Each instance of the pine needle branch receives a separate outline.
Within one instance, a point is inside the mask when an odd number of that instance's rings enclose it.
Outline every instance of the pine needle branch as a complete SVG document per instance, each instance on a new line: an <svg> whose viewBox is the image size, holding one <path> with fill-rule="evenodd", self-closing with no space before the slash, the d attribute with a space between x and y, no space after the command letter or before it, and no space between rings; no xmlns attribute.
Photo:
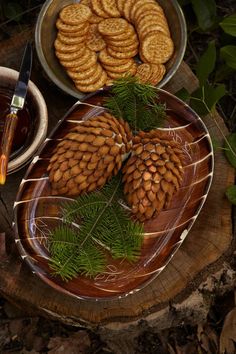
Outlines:
<svg viewBox="0 0 236 354"><path fill-rule="evenodd" d="M49 238L49 247L51 255L50 265L55 275L60 275L63 280L68 280L80 274L91 277L105 270L108 253L115 259L120 258L125 259L131 262L136 260L139 256L143 238L143 229L142 225L133 222L125 209L120 205L119 201L123 196L123 192L121 180L121 175L113 178L102 190L80 196L74 202L65 204L63 208L64 223L62 227L56 228ZM79 231L74 228L73 223L80 223Z"/></svg>
<svg viewBox="0 0 236 354"><path fill-rule="evenodd" d="M122 118L129 123L133 131L144 130L149 130L160 127L166 117L165 109L166 109L165 105L157 102L157 95L155 87L148 84L139 83L137 77L126 76L126 77L117 79L114 83L111 90L111 96L105 101L104 105L112 114L118 118Z"/></svg>

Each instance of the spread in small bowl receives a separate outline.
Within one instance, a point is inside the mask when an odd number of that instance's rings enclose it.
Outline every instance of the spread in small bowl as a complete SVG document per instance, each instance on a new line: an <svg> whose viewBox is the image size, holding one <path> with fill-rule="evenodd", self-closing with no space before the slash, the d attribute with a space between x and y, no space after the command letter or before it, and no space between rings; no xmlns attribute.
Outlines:
<svg viewBox="0 0 236 354"><path fill-rule="evenodd" d="M18 121L15 134L13 140L13 144L8 167L8 174L16 171L23 167L33 156L45 138L46 137L48 121L47 108L43 97L34 83L30 81L26 98L26 101L23 109L18 111ZM16 83L19 73L12 69L4 67L0 67L0 141L1 141L4 125L6 115L10 112L10 105Z"/></svg>

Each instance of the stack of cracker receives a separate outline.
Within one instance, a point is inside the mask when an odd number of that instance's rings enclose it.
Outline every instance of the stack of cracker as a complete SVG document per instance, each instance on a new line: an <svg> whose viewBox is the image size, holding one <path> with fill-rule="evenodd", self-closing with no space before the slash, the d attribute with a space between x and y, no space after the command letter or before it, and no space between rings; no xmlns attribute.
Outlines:
<svg viewBox="0 0 236 354"><path fill-rule="evenodd" d="M93 92L117 79L126 75L137 76L141 82L148 83L155 85L161 81L166 72L165 63L173 56L174 48L165 14L163 10L156 0L81 0L80 3L74 3L63 8L60 13L56 25L58 29L58 34L55 43L56 55L75 85L77 89L83 92ZM138 54L140 58L135 58Z"/></svg>
<svg viewBox="0 0 236 354"><path fill-rule="evenodd" d="M90 2L93 12L98 16L104 18L117 17L121 17L120 13L117 7L116 0L91 0Z"/></svg>
<svg viewBox="0 0 236 354"><path fill-rule="evenodd" d="M98 24L91 24L89 28L88 34L86 40L86 46L91 50L95 52L98 52L102 50L106 47L106 44L104 40L98 30Z"/></svg>
<svg viewBox="0 0 236 354"><path fill-rule="evenodd" d="M98 30L103 36L107 45L106 50L100 51L99 59L103 67L106 71L108 75L111 79L116 79L123 76L128 74L135 75L137 66L133 58L138 52L138 47L139 43L133 26L124 19L120 18L109 18L111 19L106 19L100 22L98 26Z"/></svg>
<svg viewBox="0 0 236 354"><path fill-rule="evenodd" d="M143 62L157 65L166 63L173 54L174 50L173 42L170 36L170 33L167 21L163 10L159 4L154 0L127 0L121 9L121 12L125 18L134 24L139 37L140 45L139 55Z"/></svg>
<svg viewBox="0 0 236 354"><path fill-rule="evenodd" d="M91 29L89 19L93 14L88 6L81 4L73 4L63 8L59 15L56 25L58 29L57 37L54 43L58 59L74 82L77 89L84 92L90 92L95 91L104 86L107 80L107 75L100 64L99 65L95 51L88 47L85 43L89 35L91 36ZM98 47L102 49L102 46Z"/></svg>
<svg viewBox="0 0 236 354"><path fill-rule="evenodd" d="M166 71L165 66L162 64L143 63L138 66L136 74L136 77L138 77L140 82L145 83L149 83L153 85L155 85L159 82L160 82L164 75Z"/></svg>

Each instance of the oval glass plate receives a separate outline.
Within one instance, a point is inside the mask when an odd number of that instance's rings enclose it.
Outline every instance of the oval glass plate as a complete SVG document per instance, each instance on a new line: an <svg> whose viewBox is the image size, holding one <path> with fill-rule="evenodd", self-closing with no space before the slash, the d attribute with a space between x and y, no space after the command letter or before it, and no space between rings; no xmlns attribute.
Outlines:
<svg viewBox="0 0 236 354"><path fill-rule="evenodd" d="M47 238L53 228L62 222L61 215L61 207L63 203L73 201L71 198L56 196L52 196L48 176L46 171L52 152L56 145L68 132L72 128L83 120L88 119L104 111L102 104L108 92L102 91L87 98L83 103L77 102L58 124L49 138L45 140L40 152L33 160L20 186L14 208L15 230L16 243L22 257L29 265L33 271L52 287L61 292L84 299L120 298L137 291L154 279L164 268L170 260L185 238L197 217L206 198L211 184L213 173L213 151L209 134L203 122L191 108L172 95L162 90L158 90L159 101L166 103L169 117L164 128L176 140L180 142L185 156L184 178L180 189L174 196L168 208L164 210L155 218L144 224L145 235L140 257L138 261L132 264L122 261L110 259L105 272L97 275L95 280L80 276L68 282L64 282L58 277L53 276L48 265L49 254L47 247Z"/></svg>

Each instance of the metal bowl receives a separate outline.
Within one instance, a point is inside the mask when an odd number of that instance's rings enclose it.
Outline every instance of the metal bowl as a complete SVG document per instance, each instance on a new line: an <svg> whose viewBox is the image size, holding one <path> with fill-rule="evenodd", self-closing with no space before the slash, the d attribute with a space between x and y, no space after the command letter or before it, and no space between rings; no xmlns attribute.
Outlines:
<svg viewBox="0 0 236 354"><path fill-rule="evenodd" d="M61 89L68 94L80 99L84 97L85 95L77 90L56 57L54 50L54 43L57 31L55 24L61 9L65 6L80 1L72 0L47 0L43 6L37 20L35 35L36 48L39 59L48 77ZM164 86L173 76L177 70L183 58L185 52L187 37L187 33L185 19L177 0L157 0L164 10L167 18L175 48L175 53L166 65L167 71L163 79L157 86L159 88Z"/></svg>
<svg viewBox="0 0 236 354"><path fill-rule="evenodd" d="M39 148L46 137L48 124L48 116L46 104L43 97L41 93L35 84L31 81L29 81L28 89L26 99L26 104L28 107L31 118L31 123L29 129L29 135L26 144L21 148L20 148L18 153L11 155L8 165L8 174L15 172L26 165L31 159ZM13 94L17 80L18 80L19 72L9 68L0 66L0 90L6 91Z"/></svg>

